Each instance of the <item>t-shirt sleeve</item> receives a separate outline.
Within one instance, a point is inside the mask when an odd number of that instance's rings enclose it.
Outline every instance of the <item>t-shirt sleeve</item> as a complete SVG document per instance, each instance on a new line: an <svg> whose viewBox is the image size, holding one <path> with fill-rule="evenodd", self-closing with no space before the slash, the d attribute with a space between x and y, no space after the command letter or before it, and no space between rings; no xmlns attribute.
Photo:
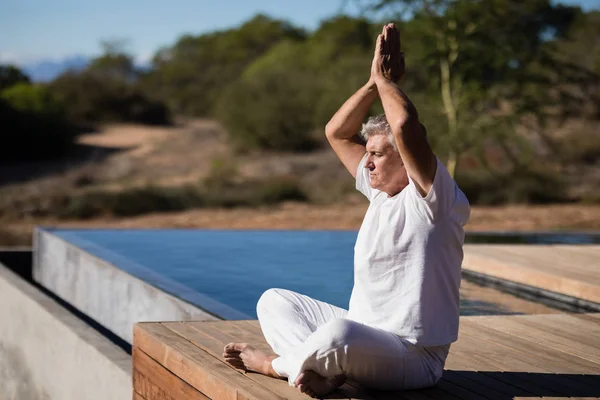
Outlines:
<svg viewBox="0 0 600 400"><path fill-rule="evenodd" d="M373 190L370 184L369 171L364 167L365 165L368 154L365 153L358 166L356 174L356 189L364 195L371 201L373 194L374 188Z"/></svg>
<svg viewBox="0 0 600 400"><path fill-rule="evenodd" d="M431 188L425 197L420 194L413 180L409 177L409 185L407 188L409 191L409 198L414 210L422 217L432 222L448 216L451 212L454 206L459 191L456 183L449 173L444 164L436 156L437 165L434 180Z"/></svg>

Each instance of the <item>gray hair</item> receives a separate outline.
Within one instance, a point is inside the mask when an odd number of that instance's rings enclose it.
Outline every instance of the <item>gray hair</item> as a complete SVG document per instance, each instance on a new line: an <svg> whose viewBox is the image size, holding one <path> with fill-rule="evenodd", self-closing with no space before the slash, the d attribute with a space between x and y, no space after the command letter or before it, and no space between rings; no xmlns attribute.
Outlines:
<svg viewBox="0 0 600 400"><path fill-rule="evenodd" d="M380 115L373 116L368 119L366 123L362 124L362 128L359 135L366 143L370 136L377 135L386 135L390 144L391 144L396 151L398 151L396 143L390 126L386 118L385 114L378 114Z"/></svg>

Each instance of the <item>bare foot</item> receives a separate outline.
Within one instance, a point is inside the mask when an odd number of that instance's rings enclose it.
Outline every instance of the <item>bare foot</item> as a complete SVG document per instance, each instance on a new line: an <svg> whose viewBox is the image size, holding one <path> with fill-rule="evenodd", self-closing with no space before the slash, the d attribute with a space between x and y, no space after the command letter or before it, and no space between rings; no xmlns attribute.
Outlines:
<svg viewBox="0 0 600 400"><path fill-rule="evenodd" d="M333 377L326 378L311 370L308 370L301 373L296 380L295 383L300 391L314 398L326 396L345 383L346 379L345 375L340 375Z"/></svg>
<svg viewBox="0 0 600 400"><path fill-rule="evenodd" d="M272 368L271 361L277 357L275 356L269 356L263 352L246 343L230 343L225 346L223 356L228 363L236 368L242 369L246 371L252 371L276 378L281 378Z"/></svg>

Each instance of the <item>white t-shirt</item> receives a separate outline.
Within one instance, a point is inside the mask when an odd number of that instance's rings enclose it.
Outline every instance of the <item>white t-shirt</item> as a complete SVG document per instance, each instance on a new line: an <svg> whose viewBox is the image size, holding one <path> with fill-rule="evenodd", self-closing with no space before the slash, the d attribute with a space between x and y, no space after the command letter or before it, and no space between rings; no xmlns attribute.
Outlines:
<svg viewBox="0 0 600 400"><path fill-rule="evenodd" d="M349 306L348 318L396 334L414 344L422 346L435 346L449 344L457 339L459 320L459 292L463 255L464 227L470 215L470 204L439 158L432 188L425 198L420 195L413 181L409 177L409 185L393 197L389 197L387 193L371 188L368 169L364 168L366 154L359 164L356 179L356 188L371 201L359 232L355 246L354 263L354 285Z"/></svg>

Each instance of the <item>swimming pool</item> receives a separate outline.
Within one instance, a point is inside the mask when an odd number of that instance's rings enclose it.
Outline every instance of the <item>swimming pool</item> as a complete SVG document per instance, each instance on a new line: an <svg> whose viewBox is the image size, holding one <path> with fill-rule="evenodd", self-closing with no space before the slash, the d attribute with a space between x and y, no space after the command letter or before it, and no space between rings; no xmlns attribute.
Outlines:
<svg viewBox="0 0 600 400"><path fill-rule="evenodd" d="M75 246L114 265L132 275L187 302L195 305L214 315L227 319L256 318L255 305L261 294L268 288L277 287L296 291L347 309L353 282L353 249L357 231L290 231L244 230L152 229L136 230L92 229L44 229ZM578 236L548 233L529 237L504 234L488 234L468 235L467 242L540 243L600 243L598 236L582 234ZM478 299L472 287L470 292L461 288L461 313L465 315L513 313L518 312L488 297Z"/></svg>

